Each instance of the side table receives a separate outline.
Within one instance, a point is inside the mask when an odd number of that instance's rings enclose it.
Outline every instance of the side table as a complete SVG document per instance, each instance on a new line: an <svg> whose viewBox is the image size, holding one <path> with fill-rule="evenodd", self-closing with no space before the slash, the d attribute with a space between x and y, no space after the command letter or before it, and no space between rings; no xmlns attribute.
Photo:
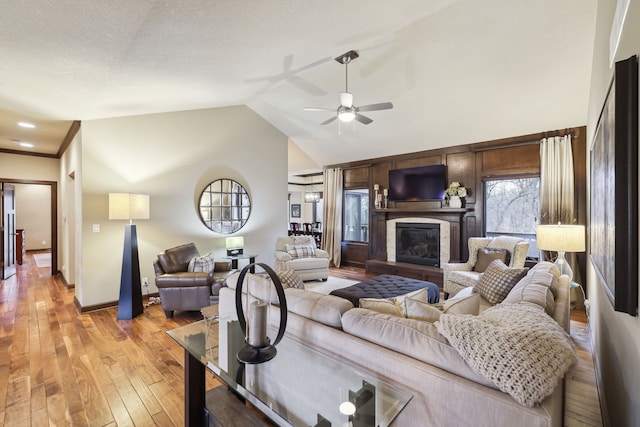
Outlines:
<svg viewBox="0 0 640 427"><path fill-rule="evenodd" d="M238 269L238 260L243 260L248 259L250 264L254 264L255 260L258 255L254 254L243 254L241 255L224 257L224 259L228 259L231 260L232 269ZM255 267L251 267L250 270L251 273L255 273Z"/></svg>

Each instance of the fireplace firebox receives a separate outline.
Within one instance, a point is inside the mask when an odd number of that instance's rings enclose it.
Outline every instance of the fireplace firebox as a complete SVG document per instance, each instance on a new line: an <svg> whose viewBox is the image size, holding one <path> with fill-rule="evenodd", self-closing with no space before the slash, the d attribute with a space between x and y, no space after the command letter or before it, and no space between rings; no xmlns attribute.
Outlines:
<svg viewBox="0 0 640 427"><path fill-rule="evenodd" d="M438 267L440 266L440 225L431 223L404 223L400 222L396 224L396 261Z"/></svg>

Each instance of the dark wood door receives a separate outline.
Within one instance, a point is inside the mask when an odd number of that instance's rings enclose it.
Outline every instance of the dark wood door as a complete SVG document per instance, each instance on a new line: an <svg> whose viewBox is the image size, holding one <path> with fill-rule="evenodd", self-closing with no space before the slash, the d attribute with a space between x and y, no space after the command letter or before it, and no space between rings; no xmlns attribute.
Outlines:
<svg viewBox="0 0 640 427"><path fill-rule="evenodd" d="M2 280L10 277L16 273L16 236L15 213L15 187L10 184L2 183L1 191L2 197L2 206L0 209L1 213L0 226L2 230L2 244L0 248L0 252L2 255Z"/></svg>

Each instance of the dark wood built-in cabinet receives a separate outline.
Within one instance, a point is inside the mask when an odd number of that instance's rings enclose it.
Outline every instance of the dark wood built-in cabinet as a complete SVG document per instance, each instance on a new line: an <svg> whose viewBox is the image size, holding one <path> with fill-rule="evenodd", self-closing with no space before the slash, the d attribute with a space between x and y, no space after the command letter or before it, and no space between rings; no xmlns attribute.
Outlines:
<svg viewBox="0 0 640 427"><path fill-rule="evenodd" d="M342 242L342 265L360 267L365 266L369 273L386 273L418 278L441 284L441 268L421 266L411 264L387 262L386 245L386 220L405 217L423 217L449 221L451 225L450 262L466 261L468 257L467 239L471 237L484 235L484 209L483 202L484 180L490 180L540 175L539 142L544 138L572 134L576 203L576 223L586 225L586 127L579 127L457 146L327 166L328 168L341 167L344 171L344 189L370 189L369 243ZM378 183L380 191L389 187L389 170L433 165L446 164L448 182L458 181L468 190L462 209L449 209L445 201L389 201L387 209L376 209L374 205L373 186ZM586 254L577 254L581 273L586 274Z"/></svg>

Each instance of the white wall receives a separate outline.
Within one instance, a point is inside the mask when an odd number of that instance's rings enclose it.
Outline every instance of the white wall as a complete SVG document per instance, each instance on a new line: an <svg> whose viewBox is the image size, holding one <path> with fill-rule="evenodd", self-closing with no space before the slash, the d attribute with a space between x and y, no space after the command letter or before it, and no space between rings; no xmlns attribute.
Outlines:
<svg viewBox="0 0 640 427"><path fill-rule="evenodd" d="M608 418L609 426L624 426L637 425L640 415L640 354L640 317L635 317L614 311L610 302L604 291L604 285L599 280L590 263L588 263L587 280L588 297L591 301L591 332L595 350L596 375L600 387L603 406L603 415ZM590 146L599 116L613 72L609 67L609 37L616 6L616 0L600 0L598 6L591 88L588 110L588 136L587 151ZM640 54L640 3L632 1L622 35L621 42L616 55L616 61ZM636 182L634 188L640 188Z"/></svg>
<svg viewBox="0 0 640 427"><path fill-rule="evenodd" d="M81 132L78 132L67 149L61 157L60 166L60 209L58 233L61 240L59 258L59 269L68 284L75 285L76 278L80 276L82 261L78 249L82 243L81 237L82 225L82 153ZM76 299L79 300L78 295L82 293L82 288L76 288Z"/></svg>
<svg viewBox="0 0 640 427"><path fill-rule="evenodd" d="M76 256L82 260L81 272L76 281L76 296L83 308L113 302L118 300L125 221L108 221L108 192L144 193L150 195L151 220L137 222L141 277L149 277L150 292L156 292L152 263L158 253L169 247L194 241L202 254L213 249L216 258L225 256L224 240L228 236L215 233L206 228L199 219L196 202L203 188L214 179L231 178L245 186L251 197L252 211L246 226L236 234L245 237L245 251L258 254L257 261L273 265L275 237L287 234L287 137L245 106L231 107L87 121L82 123L81 135L82 147L82 236L81 253ZM94 223L101 228L99 233L92 232Z"/></svg>
<svg viewBox="0 0 640 427"><path fill-rule="evenodd" d="M51 243L52 232L51 223L51 186L39 184L14 184L15 188L16 208L16 229L25 229L26 245L26 250L36 250L51 249Z"/></svg>

